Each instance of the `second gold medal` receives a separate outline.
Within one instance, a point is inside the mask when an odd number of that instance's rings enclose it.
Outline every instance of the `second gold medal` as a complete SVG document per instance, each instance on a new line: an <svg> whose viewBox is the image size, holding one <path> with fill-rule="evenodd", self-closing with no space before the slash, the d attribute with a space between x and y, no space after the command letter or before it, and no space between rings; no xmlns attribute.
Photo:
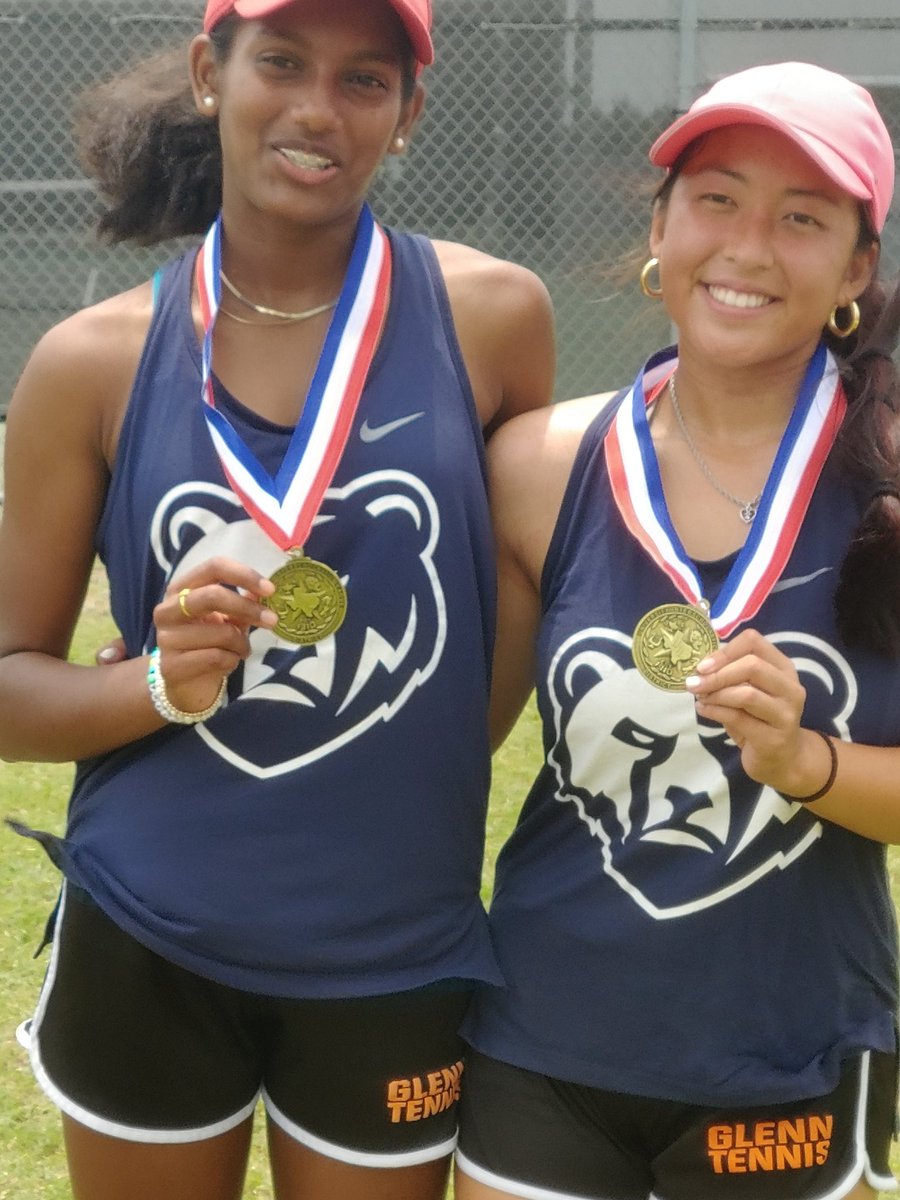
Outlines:
<svg viewBox="0 0 900 1200"><path fill-rule="evenodd" d="M636 667L648 682L661 689L669 691L684 691L684 680L693 673L698 663L718 648L718 638L703 609L699 606L671 603L654 608L640 620L634 631L632 645L632 654Z"/></svg>

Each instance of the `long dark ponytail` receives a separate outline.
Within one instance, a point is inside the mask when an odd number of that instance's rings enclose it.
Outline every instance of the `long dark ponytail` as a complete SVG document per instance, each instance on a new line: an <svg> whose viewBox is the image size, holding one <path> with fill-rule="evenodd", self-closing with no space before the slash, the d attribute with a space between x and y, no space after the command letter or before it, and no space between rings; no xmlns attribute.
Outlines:
<svg viewBox="0 0 900 1200"><path fill-rule="evenodd" d="M900 280L889 289L876 277L859 299L860 323L857 332L844 340L826 332L826 340L840 367L849 407L834 449L839 463L859 487L863 512L842 565L834 601L839 631L847 645L859 645L893 658L900 658L900 376L894 356L900 336Z"/></svg>

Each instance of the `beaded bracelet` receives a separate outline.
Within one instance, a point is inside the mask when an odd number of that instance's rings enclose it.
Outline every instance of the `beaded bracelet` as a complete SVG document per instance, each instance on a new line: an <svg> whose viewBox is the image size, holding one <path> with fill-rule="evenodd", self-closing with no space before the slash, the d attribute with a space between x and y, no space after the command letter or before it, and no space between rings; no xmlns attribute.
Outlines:
<svg viewBox="0 0 900 1200"><path fill-rule="evenodd" d="M822 798L833 786L837 774L838 764L838 755L834 739L820 730L812 730L823 739L828 747L831 759L829 775L824 785L813 794L801 797L789 795L784 793L777 793L785 800L796 803L807 804Z"/></svg>
<svg viewBox="0 0 900 1200"><path fill-rule="evenodd" d="M152 702L158 714L170 723L193 724L203 722L213 715L223 704L226 694L227 677L223 677L217 696L209 707L199 712L191 713L176 708L170 701L167 695L165 684L160 665L160 652L158 646L151 651L148 668L147 681Z"/></svg>

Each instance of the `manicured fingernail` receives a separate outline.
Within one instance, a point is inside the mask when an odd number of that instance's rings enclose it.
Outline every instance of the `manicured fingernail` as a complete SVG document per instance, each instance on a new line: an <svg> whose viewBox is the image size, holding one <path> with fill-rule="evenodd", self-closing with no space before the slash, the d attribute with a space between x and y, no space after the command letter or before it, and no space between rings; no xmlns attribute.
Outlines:
<svg viewBox="0 0 900 1200"><path fill-rule="evenodd" d="M118 652L114 647L106 647L98 652L97 657L104 662L110 662L115 660L119 657Z"/></svg>
<svg viewBox="0 0 900 1200"><path fill-rule="evenodd" d="M692 675L685 678L684 683L685 687L689 690L693 690L701 684L702 680L698 675Z"/></svg>
<svg viewBox="0 0 900 1200"><path fill-rule="evenodd" d="M706 657L697 664L696 669L699 672L703 672L712 669L714 660L710 657Z"/></svg>

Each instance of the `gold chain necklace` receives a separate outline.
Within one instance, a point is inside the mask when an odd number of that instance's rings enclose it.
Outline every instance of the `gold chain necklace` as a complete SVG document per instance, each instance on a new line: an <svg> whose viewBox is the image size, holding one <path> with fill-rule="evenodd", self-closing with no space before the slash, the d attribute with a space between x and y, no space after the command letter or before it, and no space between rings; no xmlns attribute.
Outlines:
<svg viewBox="0 0 900 1200"><path fill-rule="evenodd" d="M253 328L273 327L271 328L286 328L290 326L291 322L278 319L271 319L263 320L247 318L239 315L220 305L218 313L234 321Z"/></svg>
<svg viewBox="0 0 900 1200"><path fill-rule="evenodd" d="M261 315L276 318L278 322L299 322L321 314L334 308L337 303L337 299L330 302L297 312L288 312L279 310L254 302L241 293L220 268L220 276L228 291L239 301ZM243 320L231 313L225 313L234 319L239 321ZM242 323L259 324L256 322L248 322L244 319Z"/></svg>

